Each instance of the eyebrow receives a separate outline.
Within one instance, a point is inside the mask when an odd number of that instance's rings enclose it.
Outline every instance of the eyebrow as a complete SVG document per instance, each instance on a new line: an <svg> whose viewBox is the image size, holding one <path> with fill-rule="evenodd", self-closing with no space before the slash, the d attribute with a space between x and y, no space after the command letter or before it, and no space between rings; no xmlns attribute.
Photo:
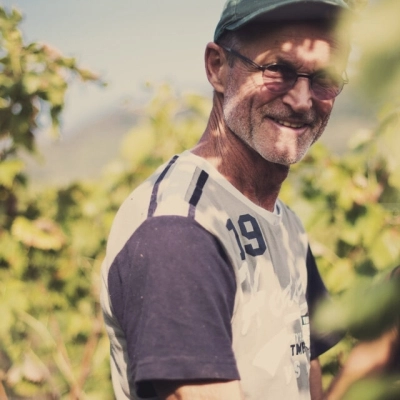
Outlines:
<svg viewBox="0 0 400 400"><path fill-rule="evenodd" d="M301 68L299 64L297 66L295 62L293 62L288 60L280 56L277 56L276 59L275 63L278 64L285 65L292 68L296 71L299 71ZM329 73L340 74L340 73L333 65L329 66L325 67L319 68L311 72L310 70L309 74L314 74L320 72L325 72ZM264 66L269 64L263 64L263 66Z"/></svg>

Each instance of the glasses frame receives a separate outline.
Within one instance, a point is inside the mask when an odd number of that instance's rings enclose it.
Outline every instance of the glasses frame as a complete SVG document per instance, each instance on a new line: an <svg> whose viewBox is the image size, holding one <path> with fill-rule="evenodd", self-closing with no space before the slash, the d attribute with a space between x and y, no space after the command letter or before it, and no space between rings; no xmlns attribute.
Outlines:
<svg viewBox="0 0 400 400"><path fill-rule="evenodd" d="M311 74L299 73L292 67L281 63L272 63L264 65L260 65L243 55L237 51L231 48L218 44L222 49L243 61L257 70L261 71L263 75L268 68L275 65L284 65L288 68L292 69L296 73L296 78L291 86L287 89L280 91L270 91L273 93L282 94L287 92L293 88L296 84L299 77L301 77L309 79L309 86L310 90L314 97L320 100L330 100L336 97L340 94L343 89L344 85L348 83L349 81L346 70L342 71L342 76L339 75L342 81L338 87L338 92L334 96L326 98L319 98L315 93L312 86L313 82L313 78L321 72L316 72ZM268 85L265 85L267 88L268 90Z"/></svg>

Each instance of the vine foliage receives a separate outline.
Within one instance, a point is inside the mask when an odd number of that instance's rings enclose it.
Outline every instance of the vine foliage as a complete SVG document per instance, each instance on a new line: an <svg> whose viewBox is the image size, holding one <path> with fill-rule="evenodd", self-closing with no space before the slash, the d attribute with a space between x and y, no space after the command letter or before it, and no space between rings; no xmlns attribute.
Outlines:
<svg viewBox="0 0 400 400"><path fill-rule="evenodd" d="M15 10L8 12L0 7L0 362L0 399L111 399L112 393L109 366L109 343L104 331L99 301L100 266L105 255L106 239L115 213L128 194L161 163L177 153L194 145L205 126L210 108L210 99L194 94L177 94L168 84L157 87L152 98L143 109L139 121L126 135L121 144L121 155L105 168L100 180L89 182L76 182L65 187L46 187L33 191L20 152L34 154L36 135L44 122L57 134L68 84L75 79L103 84L95 74L78 66L75 59L66 57L48 45L37 43L26 44L18 27L22 16ZM377 336L399 317L399 286L395 283L387 284L386 276L400 261L400 111L400 60L399 23L391 22L400 12L398 0L382 0L379 4L366 8L355 29L356 44L361 49L356 68L360 73L351 79L360 94L360 98L376 104L377 126L367 132L347 132L352 139L346 152L339 157L320 143L316 144L302 162L295 166L282 191L282 199L296 211L305 225L324 280L337 301L320 311L319 326L321 330L336 329L348 332L346 339L322 357L324 384L328 383L356 341ZM389 381L369 381L355 389L351 397L375 400L398 393L398 376ZM377 18L388 23L371 25Z"/></svg>

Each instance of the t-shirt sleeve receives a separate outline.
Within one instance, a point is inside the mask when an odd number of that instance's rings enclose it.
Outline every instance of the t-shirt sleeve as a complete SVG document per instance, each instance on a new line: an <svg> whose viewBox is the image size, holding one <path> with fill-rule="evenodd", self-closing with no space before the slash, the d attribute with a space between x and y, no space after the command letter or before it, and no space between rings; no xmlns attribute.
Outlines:
<svg viewBox="0 0 400 400"><path fill-rule="evenodd" d="M323 282L318 270L314 257L309 246L307 256L307 270L308 274L307 293L306 295L309 308L311 327L311 359L315 359L338 343L343 337L343 333L331 332L323 334L315 331L313 328L313 317L318 306L322 301L329 299L329 294Z"/></svg>
<svg viewBox="0 0 400 400"><path fill-rule="evenodd" d="M111 266L108 279L110 297L113 311L126 336L129 362L129 379L135 382L138 395L142 397L150 397L156 395L151 382L155 380L231 380L240 379L232 347L231 319L233 311L236 286L234 272L218 240L192 219L178 216L161 216L151 218L144 222L132 236L118 255Z"/></svg>

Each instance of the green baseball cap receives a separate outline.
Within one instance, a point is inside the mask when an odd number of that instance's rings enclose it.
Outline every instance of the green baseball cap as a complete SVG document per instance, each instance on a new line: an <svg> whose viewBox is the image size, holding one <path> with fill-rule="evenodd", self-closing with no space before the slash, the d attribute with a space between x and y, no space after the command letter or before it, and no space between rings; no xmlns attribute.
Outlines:
<svg viewBox="0 0 400 400"><path fill-rule="evenodd" d="M332 18L340 12L351 10L344 0L227 0L224 7L221 17L215 31L214 38L216 42L226 30L233 31L238 29L250 22L256 21L287 20L300 20L320 18Z"/></svg>

